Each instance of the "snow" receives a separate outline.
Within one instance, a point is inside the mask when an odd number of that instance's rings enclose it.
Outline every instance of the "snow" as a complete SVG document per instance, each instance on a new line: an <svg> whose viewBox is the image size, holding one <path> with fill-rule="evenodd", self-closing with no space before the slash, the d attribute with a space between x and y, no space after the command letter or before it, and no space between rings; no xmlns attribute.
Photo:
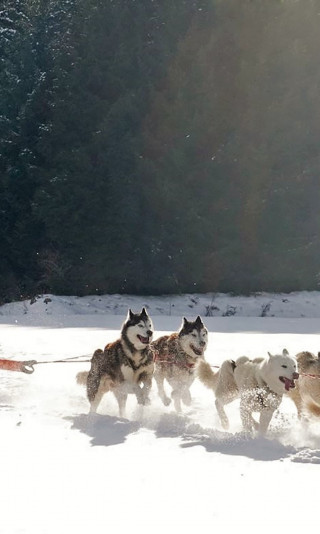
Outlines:
<svg viewBox="0 0 320 534"><path fill-rule="evenodd" d="M95 349L117 338L128 308L138 311L146 305L155 325L155 337L178 329L183 315L193 320L199 313L209 330L209 344L205 359L218 367L225 358L235 358L242 355L261 356L287 348L292 355L303 349L318 353L320 326L320 292L303 292L286 295L261 294L250 297L232 297L228 295L189 295L157 297L137 297L122 295L82 297L60 297L44 294L34 300L0 306L0 358L19 360L35 359L39 364L32 375L0 370L1 464L0 500L1 504L0 534L40 534L106 532L114 528L118 532L180 532L236 529L248 533L308 528L316 524L315 508L320 466L320 422L303 423L298 420L293 403L285 397L266 437L248 436L242 432L237 401L226 407L231 424L230 431L223 431L215 411L213 394L197 381L192 386L193 404L178 415L169 407L162 406L153 385L150 406L139 408L133 396L128 397L127 419L119 419L116 403L112 395L104 397L97 416L89 416L85 390L74 381L78 371L89 369L89 363L39 363L78 356L88 359Z"/></svg>

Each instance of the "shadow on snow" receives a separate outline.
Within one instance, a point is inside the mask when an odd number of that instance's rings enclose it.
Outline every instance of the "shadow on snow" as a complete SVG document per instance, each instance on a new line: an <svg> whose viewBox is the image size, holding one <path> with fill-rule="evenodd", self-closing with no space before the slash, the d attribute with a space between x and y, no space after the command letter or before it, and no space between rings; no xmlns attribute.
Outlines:
<svg viewBox="0 0 320 534"><path fill-rule="evenodd" d="M72 428L78 430L91 438L91 446L109 446L124 443L128 435L134 433L142 426L138 421L132 421L118 417L94 414L83 414L73 417L67 417L66 419L72 422Z"/></svg>
<svg viewBox="0 0 320 534"><path fill-rule="evenodd" d="M144 414L137 420L130 420L114 416L93 414L70 417L65 418L72 423L72 428L90 437L91 446L110 446L124 443L128 436L137 432L142 428L153 431L156 438L175 438L181 440L180 447L186 449L201 445L208 453L219 453L224 455L241 456L257 461L277 461L286 459L301 463L320 463L320 451L303 448L298 448L291 445L284 445L279 440L260 436L254 436L241 432L234 434L204 427L191 421L189 417L173 413L148 416Z"/></svg>

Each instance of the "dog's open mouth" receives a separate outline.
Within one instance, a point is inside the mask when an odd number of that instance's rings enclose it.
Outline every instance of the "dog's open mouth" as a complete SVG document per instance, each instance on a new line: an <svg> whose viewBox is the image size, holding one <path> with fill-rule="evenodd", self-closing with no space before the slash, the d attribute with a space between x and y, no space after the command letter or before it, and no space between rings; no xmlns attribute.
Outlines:
<svg viewBox="0 0 320 534"><path fill-rule="evenodd" d="M203 352L203 349L199 348L196 348L192 343L190 346L194 353L198 356L202 356Z"/></svg>
<svg viewBox="0 0 320 534"><path fill-rule="evenodd" d="M288 391L292 388L296 388L295 387L294 379L290 379L286 377L280 375L279 380L284 383L285 387L285 390Z"/></svg>
<svg viewBox="0 0 320 534"><path fill-rule="evenodd" d="M139 335L137 336L141 343L146 344L150 343L149 342L149 337L145 337L143 336Z"/></svg>

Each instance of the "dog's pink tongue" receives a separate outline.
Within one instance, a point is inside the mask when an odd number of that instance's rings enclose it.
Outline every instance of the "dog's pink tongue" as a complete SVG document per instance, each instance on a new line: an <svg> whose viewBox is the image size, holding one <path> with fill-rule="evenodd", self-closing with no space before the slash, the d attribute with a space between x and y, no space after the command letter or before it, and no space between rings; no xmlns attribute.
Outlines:
<svg viewBox="0 0 320 534"><path fill-rule="evenodd" d="M291 387L292 389L294 386L294 381L288 378L284 377L285 388L288 392L289 391Z"/></svg>

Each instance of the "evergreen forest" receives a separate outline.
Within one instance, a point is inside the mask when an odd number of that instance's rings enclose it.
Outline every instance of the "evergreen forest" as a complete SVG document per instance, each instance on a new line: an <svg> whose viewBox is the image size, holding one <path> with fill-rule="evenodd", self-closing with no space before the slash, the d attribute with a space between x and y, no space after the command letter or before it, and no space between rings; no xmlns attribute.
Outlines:
<svg viewBox="0 0 320 534"><path fill-rule="evenodd" d="M320 9L319 0L1 0L0 17L0 304L44 292L71 295L119 293L140 294L172 294L192 292L231 292L242 294L264 291L318 290L320 270Z"/></svg>

